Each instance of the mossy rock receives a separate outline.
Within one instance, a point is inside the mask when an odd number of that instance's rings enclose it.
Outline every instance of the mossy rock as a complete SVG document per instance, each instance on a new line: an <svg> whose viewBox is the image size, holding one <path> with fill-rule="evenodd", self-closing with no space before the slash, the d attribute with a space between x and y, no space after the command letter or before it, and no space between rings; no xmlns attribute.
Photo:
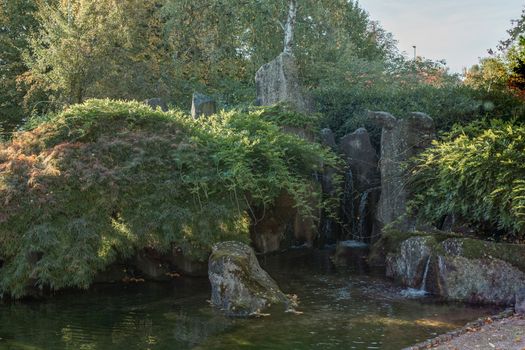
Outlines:
<svg viewBox="0 0 525 350"><path fill-rule="evenodd" d="M418 232L420 231L413 232L401 231L394 229L386 229L379 240L372 246L369 256L369 264L372 266L385 266L386 258L389 253L394 254L400 254L401 243L412 237L424 237L429 236L433 238L437 244L449 238L455 238L460 237L455 234L436 231L431 233L427 232Z"/></svg>
<svg viewBox="0 0 525 350"><path fill-rule="evenodd" d="M279 288L277 284L260 266L252 248L245 244L231 241L219 243L213 246L212 253L209 259L209 277L212 289L211 300L212 304L229 316L237 316L244 317L257 315L274 304L284 305L285 310L293 306L293 302Z"/></svg>

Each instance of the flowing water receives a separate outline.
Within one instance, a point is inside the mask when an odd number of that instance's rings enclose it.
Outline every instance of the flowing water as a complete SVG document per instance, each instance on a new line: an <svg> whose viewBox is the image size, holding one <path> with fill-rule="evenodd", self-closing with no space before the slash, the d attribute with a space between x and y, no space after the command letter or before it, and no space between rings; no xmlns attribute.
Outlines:
<svg viewBox="0 0 525 350"><path fill-rule="evenodd" d="M0 305L0 349L177 349L399 349L458 327L476 318L496 312L494 308L476 308L458 304L441 303L428 297L416 299L402 297L403 289L382 278L382 273L349 269L337 270L331 265L326 252L310 252L306 250L294 250L285 255L264 258L262 264L278 282L285 292L298 294L302 315L285 314L278 310L271 310L271 316L258 319L227 319L208 306L209 286L206 279L180 279L170 284L152 283L98 286L88 291L66 293L44 301Z"/></svg>

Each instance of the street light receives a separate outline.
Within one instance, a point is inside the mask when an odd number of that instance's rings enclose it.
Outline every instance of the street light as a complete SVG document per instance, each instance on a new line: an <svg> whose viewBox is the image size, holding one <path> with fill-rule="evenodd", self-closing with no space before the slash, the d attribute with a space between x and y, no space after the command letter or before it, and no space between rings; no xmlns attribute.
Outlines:
<svg viewBox="0 0 525 350"><path fill-rule="evenodd" d="M417 58L416 53L416 45L411 46L413 47L414 51L414 60L416 60L416 56Z"/></svg>

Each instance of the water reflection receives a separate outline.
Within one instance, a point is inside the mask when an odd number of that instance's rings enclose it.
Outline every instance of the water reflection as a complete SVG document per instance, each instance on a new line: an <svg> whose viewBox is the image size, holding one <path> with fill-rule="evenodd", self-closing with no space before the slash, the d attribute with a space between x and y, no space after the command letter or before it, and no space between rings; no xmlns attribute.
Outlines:
<svg viewBox="0 0 525 350"><path fill-rule="evenodd" d="M398 349L462 325L471 320L497 311L489 308L474 308L456 304L444 304L430 298L408 299L402 296L403 289L383 279L380 272L333 268L327 254L296 250L285 256L267 257L262 263L286 292L299 294L303 315L285 314L277 310L269 317L256 320L230 319L224 317L208 306L209 287L206 279L182 279L172 284L150 284L100 286L84 293L71 293L57 296L45 302L20 303L0 306L0 349L239 349Z"/></svg>

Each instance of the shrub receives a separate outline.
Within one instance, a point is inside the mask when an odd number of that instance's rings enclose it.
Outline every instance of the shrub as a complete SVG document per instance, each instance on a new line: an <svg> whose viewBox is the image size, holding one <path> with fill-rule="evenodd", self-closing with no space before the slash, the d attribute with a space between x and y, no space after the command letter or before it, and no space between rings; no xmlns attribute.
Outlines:
<svg viewBox="0 0 525 350"><path fill-rule="evenodd" d="M490 122L472 124L466 127L457 127L443 137L442 141L436 141L432 147L421 154L413 171L414 195L411 204L411 208L417 208L417 214L424 220L435 221L452 212L479 228L489 228L502 230L514 239L525 239L525 125L495 120Z"/></svg>
<svg viewBox="0 0 525 350"><path fill-rule="evenodd" d="M337 166L337 158L322 147L281 131L281 127L267 119L278 119L279 110L223 113L196 121L180 112L153 111L148 107L137 102L121 102L106 100L90 100L81 105L76 105L57 115L38 122L33 121L32 129L15 135L11 141L0 145L0 201L3 206L0 215L0 257L5 261L0 271L0 293L22 296L27 283L59 289L66 287L87 287L97 272L116 260L130 256L135 250L148 247L164 251L175 245L183 250L184 254L197 259L205 258L211 244L223 240L248 240L250 206L269 205L283 190L290 194L304 216L312 211L308 199L311 194L309 182L322 163Z"/></svg>

